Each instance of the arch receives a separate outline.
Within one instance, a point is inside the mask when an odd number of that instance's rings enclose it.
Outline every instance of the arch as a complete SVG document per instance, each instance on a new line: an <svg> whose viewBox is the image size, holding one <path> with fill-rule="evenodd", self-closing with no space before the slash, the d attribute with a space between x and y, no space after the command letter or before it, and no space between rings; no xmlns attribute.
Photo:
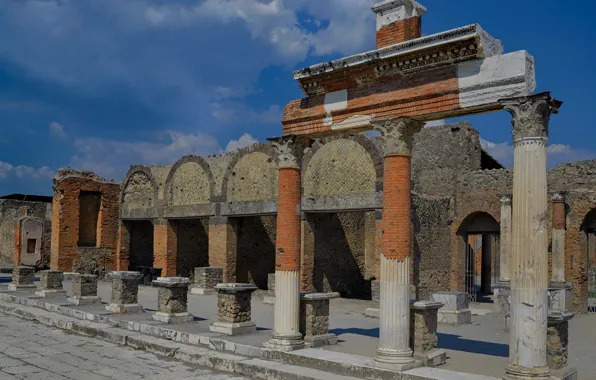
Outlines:
<svg viewBox="0 0 596 380"><path fill-rule="evenodd" d="M484 211L476 211L466 216L460 224L458 230L458 234L470 233L495 232L500 232L500 227L499 223L496 218L489 213Z"/></svg>
<svg viewBox="0 0 596 380"><path fill-rule="evenodd" d="M120 201L122 205L129 209L140 208L149 208L154 206L155 202L158 198L158 187L157 182L149 166L141 165L134 165L127 173L123 182Z"/></svg>
<svg viewBox="0 0 596 380"><path fill-rule="evenodd" d="M262 143L258 143L245 148L235 154L226 171L224 176L222 188L222 195L229 202L254 201L259 201L277 198L279 172L277 155L274 149L269 145Z"/></svg>
<svg viewBox="0 0 596 380"><path fill-rule="evenodd" d="M169 205L185 205L209 203L213 194L214 181L212 173L208 164L202 157L193 155L188 155L179 159L170 170L166 180L164 197Z"/></svg>
<svg viewBox="0 0 596 380"><path fill-rule="evenodd" d="M304 172L303 177L303 195L328 196L359 193L374 193L376 189L376 183L381 183L383 178L383 157L377 147L365 134L330 137L321 139L315 142L304 158L303 163Z"/></svg>

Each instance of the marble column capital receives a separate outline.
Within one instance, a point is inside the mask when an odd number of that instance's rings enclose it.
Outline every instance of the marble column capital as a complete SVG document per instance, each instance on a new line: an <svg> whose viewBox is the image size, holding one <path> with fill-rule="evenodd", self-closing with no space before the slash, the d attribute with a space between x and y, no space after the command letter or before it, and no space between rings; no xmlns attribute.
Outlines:
<svg viewBox="0 0 596 380"><path fill-rule="evenodd" d="M550 194L551 198L551 201L554 203L565 203L566 199L566 192L564 191L555 191Z"/></svg>
<svg viewBox="0 0 596 380"><path fill-rule="evenodd" d="M511 205L512 203L512 194L498 194L497 196L499 197L501 205Z"/></svg>
<svg viewBox="0 0 596 380"><path fill-rule="evenodd" d="M411 155L414 134L418 132L424 127L426 123L409 118L398 118L396 119L385 120L372 123L374 129L380 133L385 146L385 155L396 154Z"/></svg>
<svg viewBox="0 0 596 380"><path fill-rule="evenodd" d="M302 160L305 149L310 146L310 140L298 137L294 135L286 135L288 136L276 137L267 139L277 154L278 162L278 167L296 167L300 168L302 164Z"/></svg>
<svg viewBox="0 0 596 380"><path fill-rule="evenodd" d="M539 94L514 98L502 99L500 102L505 110L509 112L512 116L513 134L514 141L530 138L538 138L547 139L549 122L551 115L558 113L558 110L563 103L551 97L550 92L544 92Z"/></svg>

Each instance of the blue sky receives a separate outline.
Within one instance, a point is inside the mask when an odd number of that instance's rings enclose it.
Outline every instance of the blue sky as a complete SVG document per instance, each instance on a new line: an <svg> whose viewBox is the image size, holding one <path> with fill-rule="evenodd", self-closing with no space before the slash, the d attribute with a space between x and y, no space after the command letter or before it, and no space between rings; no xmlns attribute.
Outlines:
<svg viewBox="0 0 596 380"><path fill-rule="evenodd" d="M290 74L296 68L375 48L375 20L368 0L2 0L0 11L0 195L18 192L50 195L53 171L64 166L93 170L104 176L120 180L132 163L167 164L186 154L215 154L281 134L281 112L287 101L303 96ZM536 58L537 91L548 90L564 103L559 115L553 116L550 134L549 166L565 161L596 158L596 132L592 127L595 50L593 46L596 32L590 27L596 8L594 2L545 0L423 0L428 11L423 17L423 34L429 34L475 22L504 43L506 52L525 49ZM506 165L511 165L511 118L505 111L466 118L481 132L484 146Z"/></svg>

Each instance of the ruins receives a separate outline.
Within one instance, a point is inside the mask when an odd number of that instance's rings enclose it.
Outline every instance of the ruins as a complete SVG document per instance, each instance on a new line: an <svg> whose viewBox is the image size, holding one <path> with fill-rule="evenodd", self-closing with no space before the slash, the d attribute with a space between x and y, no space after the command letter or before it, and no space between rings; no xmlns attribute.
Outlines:
<svg viewBox="0 0 596 380"><path fill-rule="evenodd" d="M377 16L377 49L305 68L293 74L306 97L289 102L284 111L282 135L245 148L233 154L207 157L184 156L171 166L132 165L121 184L108 182L89 172L63 170L56 174L52 215L51 269L101 275L111 271L135 271L140 267L160 268L162 277L185 277L208 273L205 268L220 268L223 286L196 279L197 289L217 289L222 294L234 284L252 284L266 291L271 274L275 283L275 324L267 348L288 352L306 346L300 326L300 292L338 292L343 297L366 299L377 298L380 332L376 361L395 365L404 370L420 365L410 347L410 300L429 300L434 292L467 292L471 302L505 294L510 300L510 360L506 379L551 378L546 349L547 334L556 334L555 317L548 318L548 306L555 301L562 309L585 313L596 307L594 269L596 265L596 161L566 163L547 171L546 162L549 121L563 104L547 92L535 94L534 58L526 51L504 53L503 44L476 24L422 37L421 19L426 9L414 0L386 0L372 6ZM481 147L479 132L466 122L425 128L425 122L491 111L509 111L513 123L514 169L506 169ZM421 325L420 331L436 340L436 332ZM416 306L417 311L437 308L423 303Z"/></svg>

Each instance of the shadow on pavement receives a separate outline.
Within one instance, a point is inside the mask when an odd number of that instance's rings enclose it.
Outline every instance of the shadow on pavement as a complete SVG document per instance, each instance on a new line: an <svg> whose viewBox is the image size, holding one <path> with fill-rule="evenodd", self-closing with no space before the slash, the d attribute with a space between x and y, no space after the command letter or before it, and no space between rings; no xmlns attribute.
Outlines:
<svg viewBox="0 0 596 380"><path fill-rule="evenodd" d="M438 337L438 348L481 354L494 356L505 357L509 357L509 346L506 344L487 342L461 338L461 336L451 334L437 333Z"/></svg>

